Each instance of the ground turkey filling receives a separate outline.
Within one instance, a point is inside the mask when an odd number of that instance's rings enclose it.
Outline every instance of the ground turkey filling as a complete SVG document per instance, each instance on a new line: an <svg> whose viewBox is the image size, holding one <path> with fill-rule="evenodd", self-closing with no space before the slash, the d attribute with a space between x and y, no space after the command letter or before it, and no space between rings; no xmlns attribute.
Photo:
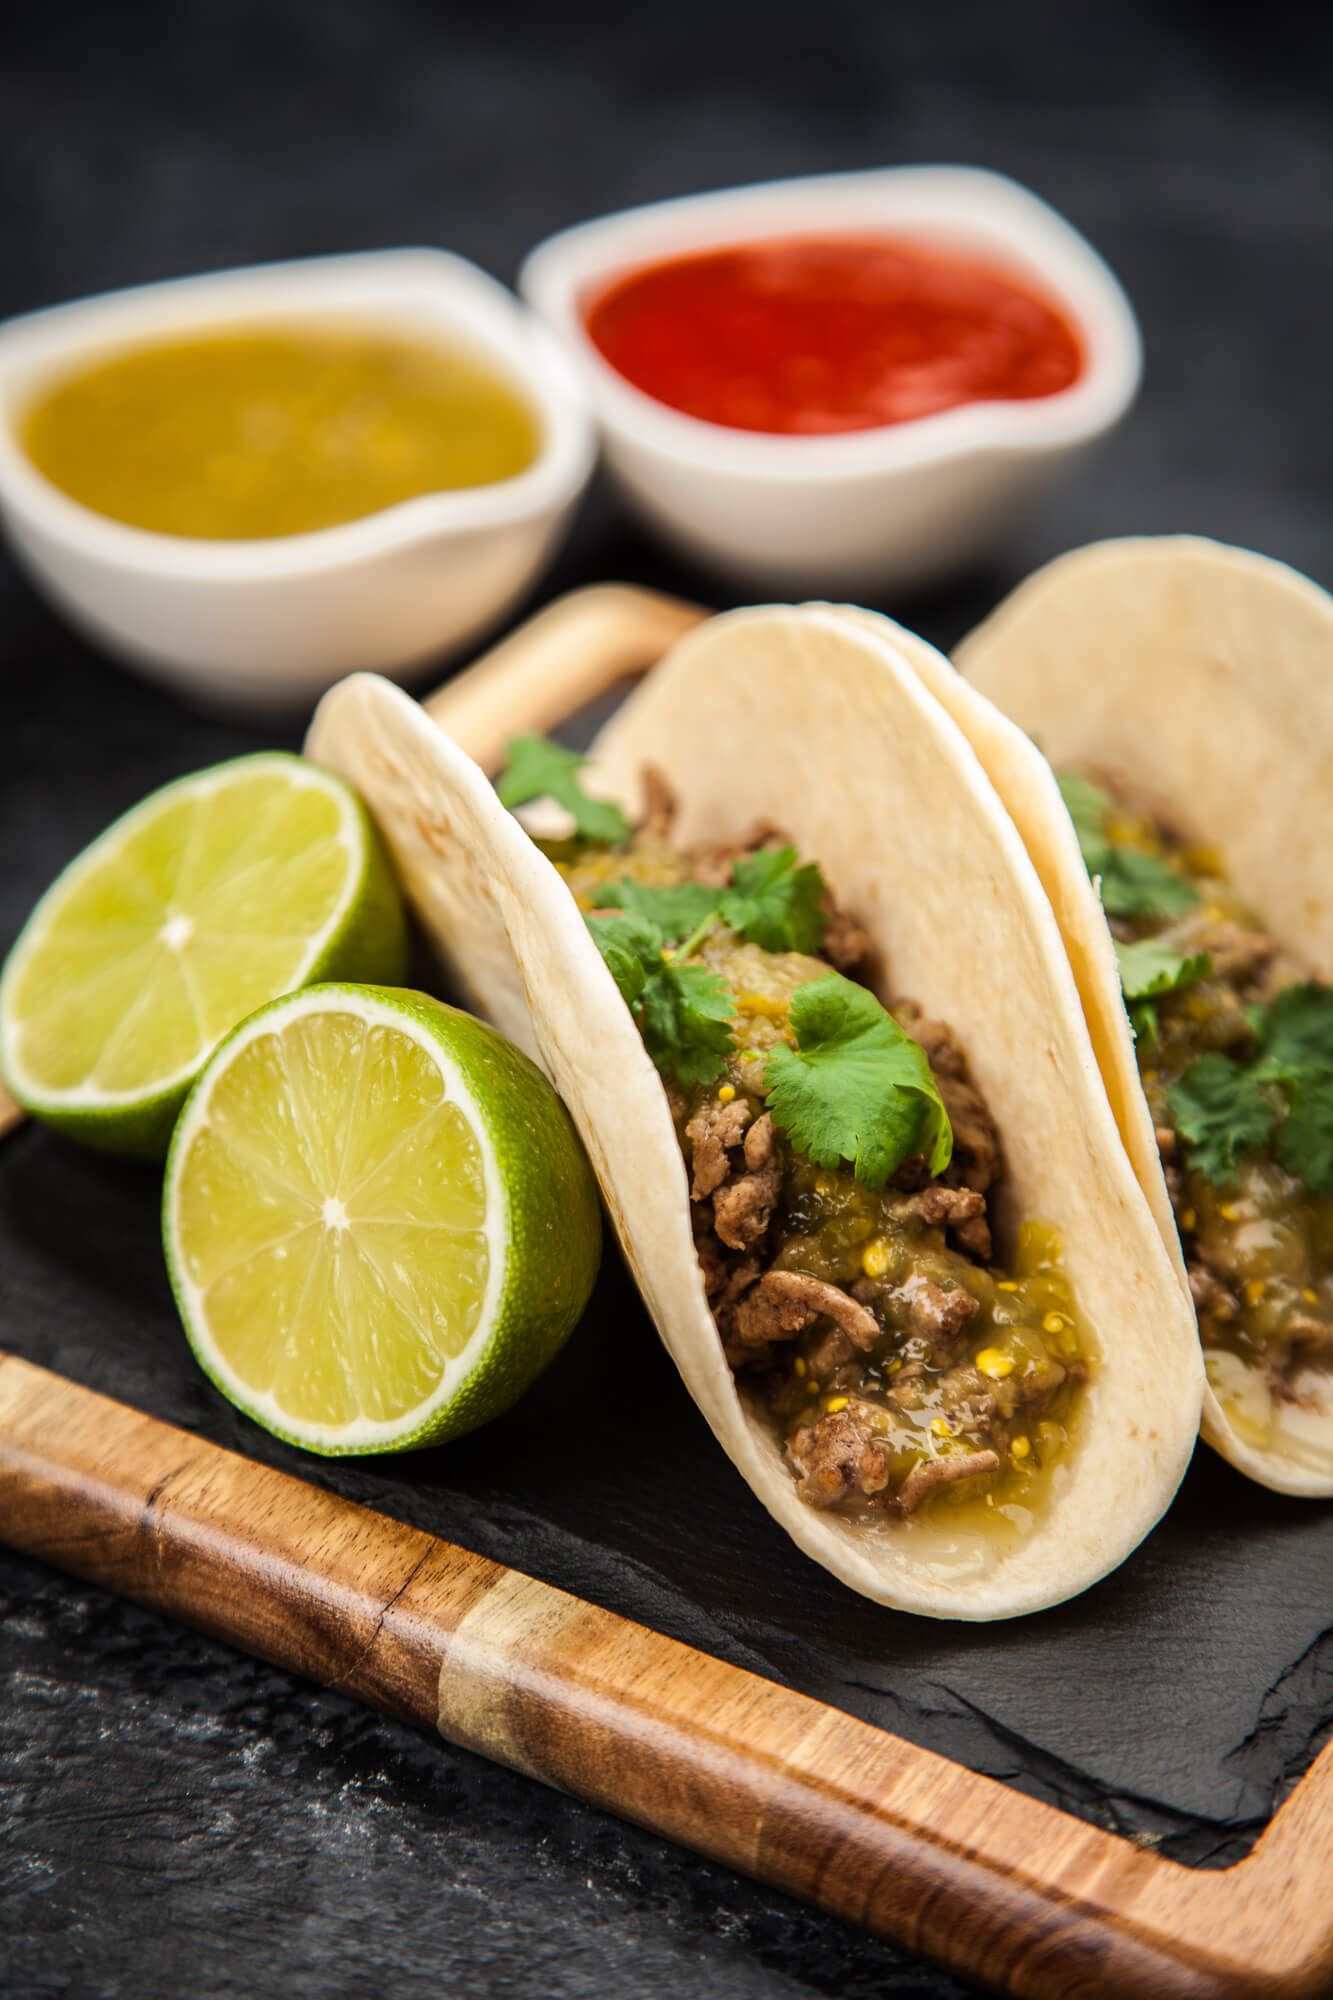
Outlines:
<svg viewBox="0 0 1333 2000"><path fill-rule="evenodd" d="M1167 859L1199 898L1192 910L1171 921L1112 918L1111 930L1123 943L1154 938L1183 953L1208 952L1212 962L1209 976L1156 1002L1156 1034L1137 1041L1139 1065L1183 1247L1204 1349L1222 1350L1265 1372L1271 1392L1281 1400L1305 1401L1297 1380L1310 1366L1333 1367L1333 1201L1315 1196L1276 1160L1271 1145L1240 1160L1233 1183L1219 1188L1188 1165L1165 1093L1194 1060L1214 1050L1244 1060L1255 1046L1249 1010L1268 1003L1299 975L1222 876L1220 858L1213 850L1185 846L1150 819L1119 811L1111 829L1117 844Z"/></svg>
<svg viewBox="0 0 1333 2000"><path fill-rule="evenodd" d="M872 1192L846 1169L824 1170L793 1149L764 1107L763 1058L776 1041L790 1038L787 1009L796 988L835 969L855 977L868 951L864 931L829 901L821 957L767 951L721 928L703 942L698 961L722 977L737 1003L733 1045L722 1078L691 1093L667 1087L689 1172L694 1235L708 1297L729 1364L747 1395L775 1426L803 1499L813 1506L902 1518L923 1507L1021 1503L1064 1446L1077 1384L1087 1370L1071 1295L1051 1233L1024 1228L1012 1271L992 1265L991 1201L1004 1172L997 1128L948 1026L902 1001L890 1010L927 1054L952 1123L954 1156L942 1179L931 1181L924 1157L909 1158L885 1188ZM553 850L583 910L597 910L599 885L629 874L644 882L724 881L735 856L779 839L768 830L745 847L681 853L669 844L669 803L655 791L653 812L626 847Z"/></svg>

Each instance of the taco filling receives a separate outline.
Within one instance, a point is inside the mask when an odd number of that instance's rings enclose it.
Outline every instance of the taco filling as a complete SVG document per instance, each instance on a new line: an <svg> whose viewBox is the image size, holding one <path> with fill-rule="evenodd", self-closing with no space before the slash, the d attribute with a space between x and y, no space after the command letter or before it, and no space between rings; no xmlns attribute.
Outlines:
<svg viewBox="0 0 1333 2000"><path fill-rule="evenodd" d="M1224 1402L1239 1402L1257 1377L1270 1398L1315 1407L1311 1374L1333 1370L1333 988L1298 977L1262 923L1231 890L1217 851L1189 846L1152 817L1132 812L1082 775L1058 781L1111 926L1139 1065L1188 1271L1209 1377Z"/></svg>
<svg viewBox="0 0 1333 2000"><path fill-rule="evenodd" d="M996 1126L949 1027L904 999L886 1010L863 982L869 944L854 915L838 908L818 869L767 828L740 847L681 850L672 842L673 800L649 773L647 817L632 830L614 807L582 795L572 754L530 737L514 744L499 795L510 806L553 795L575 816L573 835L539 843L566 879L663 1079L689 1175L694 1239L720 1341L738 1387L777 1435L801 1498L814 1508L900 1519L926 1508L990 1507L1022 1519L1067 1440L1090 1355L1054 1234L1030 1224L1021 1229L1012 1269L995 1262L991 1209L1005 1170Z"/></svg>

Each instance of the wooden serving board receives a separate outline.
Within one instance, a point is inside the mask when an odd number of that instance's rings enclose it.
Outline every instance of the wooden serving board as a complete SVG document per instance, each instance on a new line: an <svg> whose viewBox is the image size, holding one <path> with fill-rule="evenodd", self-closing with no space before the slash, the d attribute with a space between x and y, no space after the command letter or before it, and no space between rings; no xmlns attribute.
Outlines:
<svg viewBox="0 0 1333 2000"><path fill-rule="evenodd" d="M0 1354L0 1536L12 1546L591 1801L1002 1990L1025 1996L1125 1996L1125 2000L1314 1996L1333 1992L1333 1744L1325 1748L1246 1858L1227 1870L1191 1870L854 1718L463 1549L99 1396L12 1355ZM425 704L488 767L516 729L548 729L647 667L701 612L648 592L603 585L558 600Z"/></svg>

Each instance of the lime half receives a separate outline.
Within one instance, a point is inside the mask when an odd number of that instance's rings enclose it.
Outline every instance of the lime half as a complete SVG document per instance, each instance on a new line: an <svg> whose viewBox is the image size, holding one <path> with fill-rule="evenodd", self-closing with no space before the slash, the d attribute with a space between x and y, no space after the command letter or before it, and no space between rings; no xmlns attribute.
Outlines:
<svg viewBox="0 0 1333 2000"><path fill-rule="evenodd" d="M565 1108L537 1067L488 1026L421 993L323 984L276 1001L244 1022L219 1049L192 1092L172 1140L164 1194L163 1237L176 1299L196 1357L222 1393L257 1422L288 1441L328 1454L408 1449L459 1435L507 1409L551 1360L579 1318L597 1272L601 1223L593 1176Z"/></svg>
<svg viewBox="0 0 1333 2000"><path fill-rule="evenodd" d="M343 781L295 756L269 752L220 765L170 784L121 818L68 867L38 905L15 945L0 980L0 1070L19 1103L80 1141L114 1152L161 1158L186 1090L219 1040L264 1001L323 977L398 980L405 972L405 935L400 900L377 836L361 802Z"/></svg>

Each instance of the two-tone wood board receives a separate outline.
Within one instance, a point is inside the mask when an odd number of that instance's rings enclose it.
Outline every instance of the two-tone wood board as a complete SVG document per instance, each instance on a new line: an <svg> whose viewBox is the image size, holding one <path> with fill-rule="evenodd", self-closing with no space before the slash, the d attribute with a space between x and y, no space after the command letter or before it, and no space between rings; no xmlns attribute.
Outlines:
<svg viewBox="0 0 1333 2000"><path fill-rule="evenodd" d="M1318 1756L1245 1857L1230 1868L1191 1868L796 1690L721 1660L462 1547L82 1388L14 1354L0 1354L0 1539L43 1559L612 1810L1000 1989L1028 1996L1313 1996L1333 1989L1333 1908L1324 1885L1333 1859L1333 1745ZM548 608L425 704L487 766L516 729L550 729L647 667L698 613L647 593L608 587L583 591ZM1052 1701L1081 1658L1076 1619L1046 1626ZM414 1512L411 1460L397 1465L393 1509ZM795 1556L784 1585L799 1594L807 1567ZM892 1626L886 1613L884 1681L893 1683Z"/></svg>

